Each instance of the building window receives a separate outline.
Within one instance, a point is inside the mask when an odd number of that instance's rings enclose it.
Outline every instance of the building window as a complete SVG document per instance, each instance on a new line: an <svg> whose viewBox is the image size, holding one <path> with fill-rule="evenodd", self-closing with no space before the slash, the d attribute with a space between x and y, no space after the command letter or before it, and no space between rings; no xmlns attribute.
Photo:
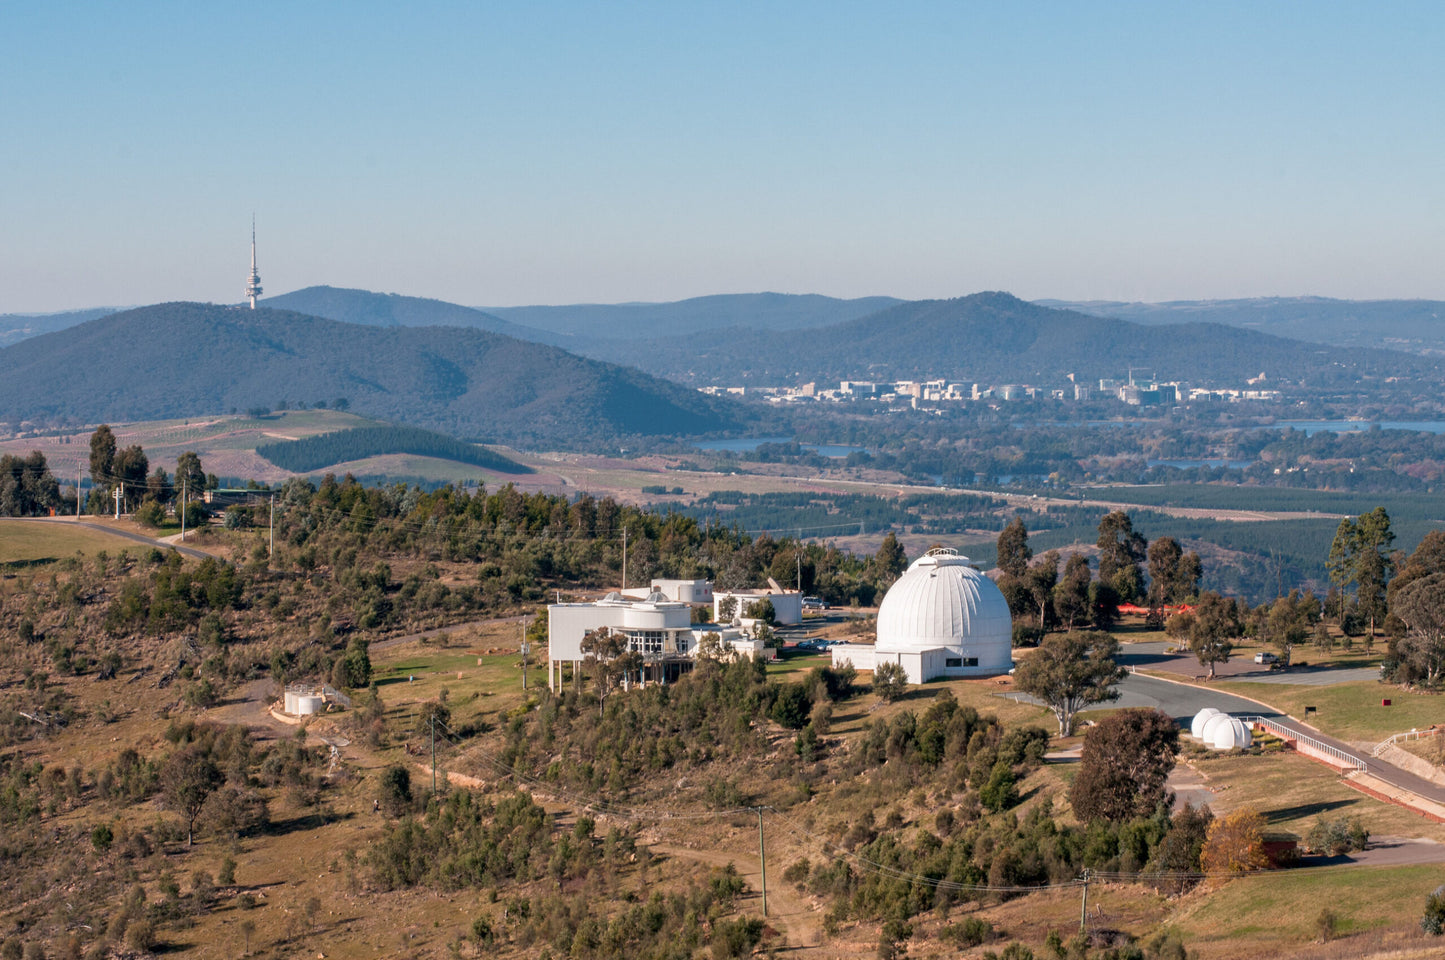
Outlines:
<svg viewBox="0 0 1445 960"><path fill-rule="evenodd" d="M966 667L977 667L979 664L979 659L976 657L965 657L963 665Z"/></svg>
<svg viewBox="0 0 1445 960"><path fill-rule="evenodd" d="M946 658L945 664L946 668L961 668L963 664L962 658L954 657Z"/></svg>
<svg viewBox="0 0 1445 960"><path fill-rule="evenodd" d="M654 654L661 653L663 648L663 631L639 631L628 634L628 651L646 654Z"/></svg>

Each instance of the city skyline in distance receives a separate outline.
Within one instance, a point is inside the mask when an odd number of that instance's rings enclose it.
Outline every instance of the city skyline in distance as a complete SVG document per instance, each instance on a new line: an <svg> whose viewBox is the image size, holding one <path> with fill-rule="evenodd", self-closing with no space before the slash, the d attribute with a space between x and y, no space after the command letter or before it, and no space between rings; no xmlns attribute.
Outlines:
<svg viewBox="0 0 1445 960"><path fill-rule="evenodd" d="M245 11L196 9L179 18L154 5L122 10L8 9L0 15L0 75L6 86L0 164L10 186L0 198L0 314L177 300L236 302L252 209L263 223L268 288L287 291L318 284L390 291L474 305L654 301L751 291L936 299L996 288L1030 299L1153 301L1309 294L1350 299L1445 298L1438 215L1445 192L1440 9L1423 6L1372 12L1325 4L1302 13L1237 5L1178 11L1115 3L1041 13L946 5L883 8L800 5L786 10L556 6L540 10L483 12L440 3L406 15L329 4L277 14L251 32Z"/></svg>

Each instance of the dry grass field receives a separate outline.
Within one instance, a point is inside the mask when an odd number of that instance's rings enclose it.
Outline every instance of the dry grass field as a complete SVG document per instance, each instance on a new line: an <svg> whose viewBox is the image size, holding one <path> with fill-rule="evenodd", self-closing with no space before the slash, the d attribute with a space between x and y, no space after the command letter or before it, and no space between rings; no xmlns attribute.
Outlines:
<svg viewBox="0 0 1445 960"><path fill-rule="evenodd" d="M430 791L430 743L417 724L426 703L445 699L453 728L478 731L463 745L438 742L438 774L501 796L517 783L497 761L507 725L545 697L545 670L534 663L523 691L519 619L502 617L457 625L429 638L376 643L372 651L373 676L383 707L385 736L373 741L363 720L370 694L360 691L353 710L325 714L296 727L276 721L267 710L278 691L263 669L224 692L220 704L204 710L188 705L177 687L159 688L148 678L50 675L44 688L67 698L75 710L71 725L6 746L2 759L40 763L44 769L103 769L128 748L156 757L172 749L166 733L189 719L249 726L263 744L334 742L340 753L316 797L281 786L267 788L271 827L235 841L205 833L188 849L178 816L154 797L132 805L89 797L80 803L53 801L40 823L47 836L85 839L101 823L123 838L145 830L155 849L118 869L133 869L150 903L164 903L168 876L189 896L199 871L216 878L230 859L236 876L210 908L162 930L164 955L206 958L323 956L328 958L536 956L534 947L482 948L467 935L478 916L500 924L516 898L539 900L560 893L619 911L655 890L681 890L733 862L749 888L736 908L755 915L761 908L756 820L747 815L698 820L651 818L639 823L598 814L597 837L613 827L637 831L638 855L609 869L610 888L590 879L570 888L549 877L503 888L378 891L366 861L391 821L373 808L383 770L405 763L420 794ZM1445 878L1445 866L1404 864L1270 872L1237 880L1214 880L1176 899L1134 883L1095 883L1089 890L1090 929L1120 931L1145 938L1164 927L1180 930L1197 960L1266 956L1316 958L1430 956L1414 927L1426 893ZM932 826L937 808L953 800L924 788L891 790L884 775L880 783L825 776L799 801L785 779L744 784L763 803L788 796L787 817L767 820L769 907L779 955L812 958L877 956L878 924L846 921L830 934L823 920L831 904L781 880L782 871L805 856L816 862L833 855L816 842L867 816L898 817L908 838ZM1187 757L1220 813L1246 806L1261 810L1271 827L1303 835L1323 816L1357 815L1372 834L1445 840L1445 828L1349 789L1330 770L1294 755L1268 754ZM978 957L1017 938L1041 957L1050 930L1069 936L1078 926L1081 890L1070 887L917 915L909 957ZM1054 727L1047 710L996 696L1009 687L994 680L963 680L917 686L896 703L884 703L866 689L836 706L828 750L845 757L870 722L925 711L944 694L1008 724ZM2 599L16 602L21 579L38 565L127 547L109 534L56 524L0 523ZM1384 715L1392 725L1428 714L1441 700L1422 697L1383 712L1366 688L1297 688L1258 684L1257 696L1292 712L1290 696L1309 697L1327 720L1367 731ZM1019 783L1019 818L1047 802L1062 823L1072 822L1067 794L1076 766L1047 763ZM1005 937L973 949L955 949L936 938L943 924L971 914L987 918ZM769 753L754 769L719 757L718 776L768 767L793 749L793 733L763 722ZM19 669L39 653L5 648L0 683L8 704L26 696ZM586 810L577 797L536 791L552 822L566 832ZM0 941L31 905L53 896L39 871L24 900L0 906ZM297 581L297 613L275 613L270 629L305 633L309 587ZM800 680L828 656L792 656L768 668L775 679ZM650 798L697 789L663 770L638 789ZM1328 905L1339 917L1340 942L1317 944L1319 912ZM226 534L206 543L244 556L257 538ZM855 625L830 622L814 631L842 635ZM446 578L466 579L465 569L447 570ZM51 943L48 955L64 955L64 944ZM1153 639L1136 629L1126 639Z"/></svg>

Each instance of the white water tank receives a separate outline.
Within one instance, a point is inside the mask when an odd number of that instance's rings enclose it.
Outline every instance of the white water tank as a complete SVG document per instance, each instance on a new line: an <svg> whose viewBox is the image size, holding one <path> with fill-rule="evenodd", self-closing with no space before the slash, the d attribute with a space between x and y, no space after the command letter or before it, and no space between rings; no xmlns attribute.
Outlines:
<svg viewBox="0 0 1445 960"><path fill-rule="evenodd" d="M1202 738L1211 749L1224 750L1249 747L1252 743L1252 734L1250 728L1242 720L1223 714L1208 719L1205 725Z"/></svg>
<svg viewBox="0 0 1445 960"><path fill-rule="evenodd" d="M319 694L301 694L296 696L296 715L301 716L310 715L322 712L325 706L325 701L323 696Z"/></svg>
<svg viewBox="0 0 1445 960"><path fill-rule="evenodd" d="M1202 740L1204 727L1208 720L1215 716L1221 715L1222 711L1212 707L1206 707L1195 715L1191 723L1190 731L1192 736Z"/></svg>

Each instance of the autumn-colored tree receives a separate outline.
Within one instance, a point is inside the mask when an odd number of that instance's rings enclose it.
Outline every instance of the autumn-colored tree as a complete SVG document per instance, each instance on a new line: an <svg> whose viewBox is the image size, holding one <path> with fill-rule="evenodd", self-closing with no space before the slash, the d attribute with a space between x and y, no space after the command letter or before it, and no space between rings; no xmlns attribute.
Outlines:
<svg viewBox="0 0 1445 960"><path fill-rule="evenodd" d="M1210 826L1200 856L1201 867L1205 873L1242 874L1260 870L1269 866L1269 859L1265 851L1263 835L1265 820L1256 810L1246 807L1234 811L1214 821Z"/></svg>

